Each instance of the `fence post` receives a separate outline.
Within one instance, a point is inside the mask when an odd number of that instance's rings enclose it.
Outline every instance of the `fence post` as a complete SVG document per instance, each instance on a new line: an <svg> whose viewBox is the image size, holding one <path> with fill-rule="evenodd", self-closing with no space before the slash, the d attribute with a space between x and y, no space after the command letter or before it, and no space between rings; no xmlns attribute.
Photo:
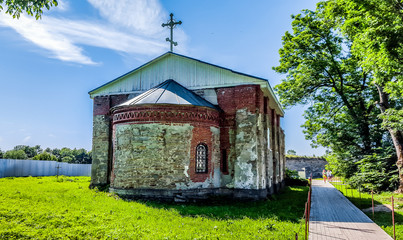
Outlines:
<svg viewBox="0 0 403 240"><path fill-rule="evenodd" d="M352 186L350 189L351 191L351 201L354 201L354 194Z"/></svg>
<svg viewBox="0 0 403 240"><path fill-rule="evenodd" d="M392 203L392 215L393 231L393 236L394 240L396 240L395 228L395 224L394 211L394 198L392 195L391 199Z"/></svg>
<svg viewBox="0 0 403 240"><path fill-rule="evenodd" d="M307 226L307 207L308 203L306 201L305 206L305 239L308 239L307 236L308 236L308 232L306 231L308 231Z"/></svg>
<svg viewBox="0 0 403 240"><path fill-rule="evenodd" d="M372 209L373 221L374 219L374 201L373 194L373 190L371 189L372 203Z"/></svg>

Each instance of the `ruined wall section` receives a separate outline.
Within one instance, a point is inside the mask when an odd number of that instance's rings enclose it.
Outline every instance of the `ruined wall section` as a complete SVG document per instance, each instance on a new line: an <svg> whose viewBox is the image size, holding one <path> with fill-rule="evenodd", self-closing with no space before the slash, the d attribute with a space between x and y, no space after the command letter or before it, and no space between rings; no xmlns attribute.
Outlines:
<svg viewBox="0 0 403 240"><path fill-rule="evenodd" d="M222 171L221 177L222 185L228 188L234 188L235 162L237 157L236 154L235 144L236 140L236 127L235 123L236 113L236 105L235 98L236 100L235 91L235 87L230 88L222 88L216 89L217 102L222 111L220 114L220 138L221 160L221 167L225 167L223 166L226 165L226 171Z"/></svg>
<svg viewBox="0 0 403 240"><path fill-rule="evenodd" d="M91 187L100 186L104 186L109 184L109 178L110 176L112 147L111 142L111 117L109 111L110 108L119 104L128 99L129 95L124 94L122 95L100 96L94 98L93 113L93 125L92 148L92 159L91 182Z"/></svg>
<svg viewBox="0 0 403 240"><path fill-rule="evenodd" d="M231 175L231 183L227 183L229 179L223 174L223 180L228 188L258 190L267 189L267 185L271 186L270 179L272 175L272 169L268 165L272 158L268 146L268 135L270 131L270 121L268 111L269 107L268 98L265 98L263 93L258 85L242 85L234 87L217 89L217 97L219 106L223 110L221 128L221 148L225 150L230 148L230 153L226 155L230 159L229 172Z"/></svg>
<svg viewBox="0 0 403 240"><path fill-rule="evenodd" d="M258 189L266 189L267 180L266 175L266 156L267 158L266 151L267 147L266 142L266 138L265 131L266 133L265 124L265 109L264 111L265 103L265 98L263 92L258 87L256 90L256 113L258 117L257 122L257 135L258 165L257 173L259 178L258 183Z"/></svg>
<svg viewBox="0 0 403 240"><path fill-rule="evenodd" d="M272 120L271 115L272 117L272 111L270 107L269 101L268 97L266 100L265 98L265 131L265 139L266 149L265 147L266 155L266 159L265 157L266 165L266 189L267 187L269 193L273 193L273 181L274 177L273 172L273 156L272 152L273 140L272 135L273 137L273 131Z"/></svg>
<svg viewBox="0 0 403 240"><path fill-rule="evenodd" d="M253 85L243 85L234 88L234 93L236 97L234 100L236 105L235 124L236 135L235 146L236 155L234 177L234 188L239 189L263 189L262 172L262 158L260 149L261 147L261 136L262 132L261 129L262 121L260 105L261 103L260 99L259 86Z"/></svg>
<svg viewBox="0 0 403 240"><path fill-rule="evenodd" d="M285 136L284 132L280 127L280 154L281 168L281 178L282 184L285 179L286 162L285 153Z"/></svg>

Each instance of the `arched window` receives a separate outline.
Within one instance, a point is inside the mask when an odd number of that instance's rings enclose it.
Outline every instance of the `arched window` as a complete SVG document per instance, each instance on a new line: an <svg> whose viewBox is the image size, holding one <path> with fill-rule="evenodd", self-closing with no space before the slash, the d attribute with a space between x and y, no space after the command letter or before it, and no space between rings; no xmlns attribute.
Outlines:
<svg viewBox="0 0 403 240"><path fill-rule="evenodd" d="M208 150L206 145L201 143L202 144L198 144L196 148L196 173L207 173L207 168L208 154Z"/></svg>

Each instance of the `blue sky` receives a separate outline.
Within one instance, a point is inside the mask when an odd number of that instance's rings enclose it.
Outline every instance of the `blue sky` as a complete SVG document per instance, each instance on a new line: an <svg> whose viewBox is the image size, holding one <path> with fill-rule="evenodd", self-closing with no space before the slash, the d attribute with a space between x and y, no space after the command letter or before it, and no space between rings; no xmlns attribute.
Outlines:
<svg viewBox="0 0 403 240"><path fill-rule="evenodd" d="M65 147L91 149L92 125L92 101L88 96L89 91L137 67L169 50L169 45L164 39L169 36L169 30L160 26L167 21L172 11L176 18L184 23L175 29L174 38L179 44L174 50L175 52L245 73L268 79L273 87L285 77L276 73L270 68L277 65L279 59L278 50L281 46L281 38L287 30L291 29L291 14L297 14L303 9L314 9L318 0L284 0L280 1L268 0L243 1L237 0L160 0L89 0L85 1L59 0L59 6L46 11L41 20L23 15L18 20L0 12L0 100L1 104L0 121L0 150L10 150L16 145L40 145L44 148ZM309 142L305 140L300 126L304 121L302 115L303 107L295 107L287 110L282 125L286 134L286 149L293 149L302 155L323 155L324 149L312 149Z"/></svg>

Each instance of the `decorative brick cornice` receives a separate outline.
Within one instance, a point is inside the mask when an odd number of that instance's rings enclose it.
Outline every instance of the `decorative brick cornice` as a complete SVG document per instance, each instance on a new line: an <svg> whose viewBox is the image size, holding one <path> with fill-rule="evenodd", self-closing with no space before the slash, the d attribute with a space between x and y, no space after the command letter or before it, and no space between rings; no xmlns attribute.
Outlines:
<svg viewBox="0 0 403 240"><path fill-rule="evenodd" d="M145 105L147 106L142 106L119 109L113 110L113 124L123 123L128 122L138 123L155 122L160 122L164 123L168 122L175 123L188 123L207 124L217 126L219 125L220 119L219 112L213 109L205 107L195 106L186 106L180 105L176 106L168 105Z"/></svg>

